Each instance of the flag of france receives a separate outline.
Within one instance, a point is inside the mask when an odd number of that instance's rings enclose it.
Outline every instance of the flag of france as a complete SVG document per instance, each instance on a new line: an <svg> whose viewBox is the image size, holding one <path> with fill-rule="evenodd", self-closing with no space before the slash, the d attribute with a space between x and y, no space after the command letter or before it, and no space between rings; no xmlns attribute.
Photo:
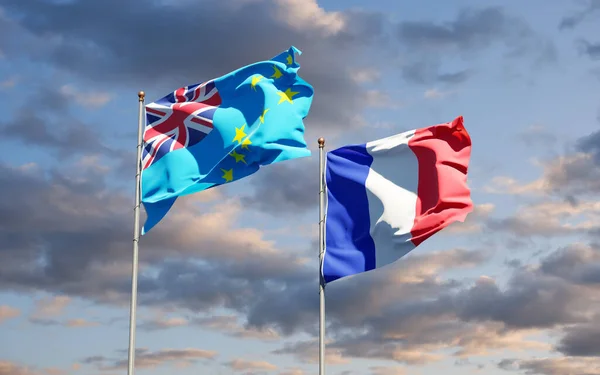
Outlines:
<svg viewBox="0 0 600 375"><path fill-rule="evenodd" d="M379 268L401 258L428 238L454 221L464 221L473 206L466 182L471 150L471 139L463 125L463 119L461 115L451 122L409 131L360 145L348 145L326 153L326 178L327 200L325 228L325 251L322 267L325 282Z"/></svg>

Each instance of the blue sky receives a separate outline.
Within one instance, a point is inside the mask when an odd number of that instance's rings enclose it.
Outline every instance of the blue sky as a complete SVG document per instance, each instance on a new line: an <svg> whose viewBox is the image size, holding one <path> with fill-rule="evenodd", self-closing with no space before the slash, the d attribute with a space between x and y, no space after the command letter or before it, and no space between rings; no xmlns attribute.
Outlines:
<svg viewBox="0 0 600 375"><path fill-rule="evenodd" d="M126 371L138 90L144 90L151 101L181 86L205 81L244 65L271 57L293 45L302 50L300 75L315 87L315 100L304 125L313 157L271 166L241 181L181 199L163 222L141 241L137 349L138 374L248 374L301 375L317 373L318 290L317 285L317 137L326 136L328 148L372 140L410 129L447 122L462 114L473 142L469 179L475 210L466 221L443 230L400 261L381 270L334 282L327 287L327 374L349 375L456 374L600 375L600 305L600 205L596 202L600 189L600 99L600 3L596 1L409 1L307 0L157 1L144 4L131 0L82 1L4 0L0 2L0 82L1 136L0 183L0 375L118 374Z"/></svg>

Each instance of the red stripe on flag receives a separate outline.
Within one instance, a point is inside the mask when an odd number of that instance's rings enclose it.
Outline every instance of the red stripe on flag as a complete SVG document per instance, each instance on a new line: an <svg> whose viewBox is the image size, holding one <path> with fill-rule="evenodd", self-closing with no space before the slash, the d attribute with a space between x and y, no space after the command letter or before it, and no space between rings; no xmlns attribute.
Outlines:
<svg viewBox="0 0 600 375"><path fill-rule="evenodd" d="M146 111L156 115L163 116L167 113L163 111L159 111L155 109L150 107L146 107Z"/></svg>
<svg viewBox="0 0 600 375"><path fill-rule="evenodd" d="M415 219L411 233L413 244L417 246L434 234L455 221L464 221L468 213L472 211L473 206L466 180L471 151L471 139L463 124L463 117L459 116L451 122L417 130L414 135L409 141L409 146L418 160L418 184L416 212Z"/></svg>
<svg viewBox="0 0 600 375"><path fill-rule="evenodd" d="M216 107L221 105L222 103L222 99L218 91L216 91L210 98L202 100L202 103L212 106L214 106Z"/></svg>
<svg viewBox="0 0 600 375"><path fill-rule="evenodd" d="M193 117L189 120L191 121L198 124L211 128L213 128L213 126L212 122L202 119L204 118Z"/></svg>

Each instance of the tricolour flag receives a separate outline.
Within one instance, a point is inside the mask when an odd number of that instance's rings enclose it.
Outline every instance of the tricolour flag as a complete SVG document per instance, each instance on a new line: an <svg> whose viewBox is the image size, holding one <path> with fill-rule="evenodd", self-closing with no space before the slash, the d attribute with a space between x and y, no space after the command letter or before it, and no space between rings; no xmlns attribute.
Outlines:
<svg viewBox="0 0 600 375"><path fill-rule="evenodd" d="M451 122L409 131L386 138L358 145L350 145L328 152L326 160L326 180L327 198L325 240L326 245L322 268L325 282L379 268L398 260L435 233L455 221L464 221L473 206L466 182L471 150L471 139L463 125L462 115Z"/></svg>
<svg viewBox="0 0 600 375"><path fill-rule="evenodd" d="M178 197L202 191L215 186L235 181L255 173L262 166L296 158L310 156L304 137L304 127L303 120L308 114L313 98L313 88L297 74L299 66L294 56L301 51L291 48L270 60L254 63L215 79L199 84L183 87L146 106L147 124L144 131L141 181L142 201L148 217L141 233L146 233L164 217Z"/></svg>

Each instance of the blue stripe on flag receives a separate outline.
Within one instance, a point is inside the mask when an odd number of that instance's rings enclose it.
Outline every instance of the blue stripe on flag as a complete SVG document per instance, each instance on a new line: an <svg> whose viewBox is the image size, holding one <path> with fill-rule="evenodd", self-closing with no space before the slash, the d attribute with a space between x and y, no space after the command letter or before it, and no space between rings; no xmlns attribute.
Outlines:
<svg viewBox="0 0 600 375"><path fill-rule="evenodd" d="M365 184L373 159L366 149L366 144L342 147L327 153L326 178L328 198L326 222L326 249L323 262L323 275L327 283L342 277L374 269L376 265L375 250L375 245L370 233L370 220L368 199Z"/></svg>

